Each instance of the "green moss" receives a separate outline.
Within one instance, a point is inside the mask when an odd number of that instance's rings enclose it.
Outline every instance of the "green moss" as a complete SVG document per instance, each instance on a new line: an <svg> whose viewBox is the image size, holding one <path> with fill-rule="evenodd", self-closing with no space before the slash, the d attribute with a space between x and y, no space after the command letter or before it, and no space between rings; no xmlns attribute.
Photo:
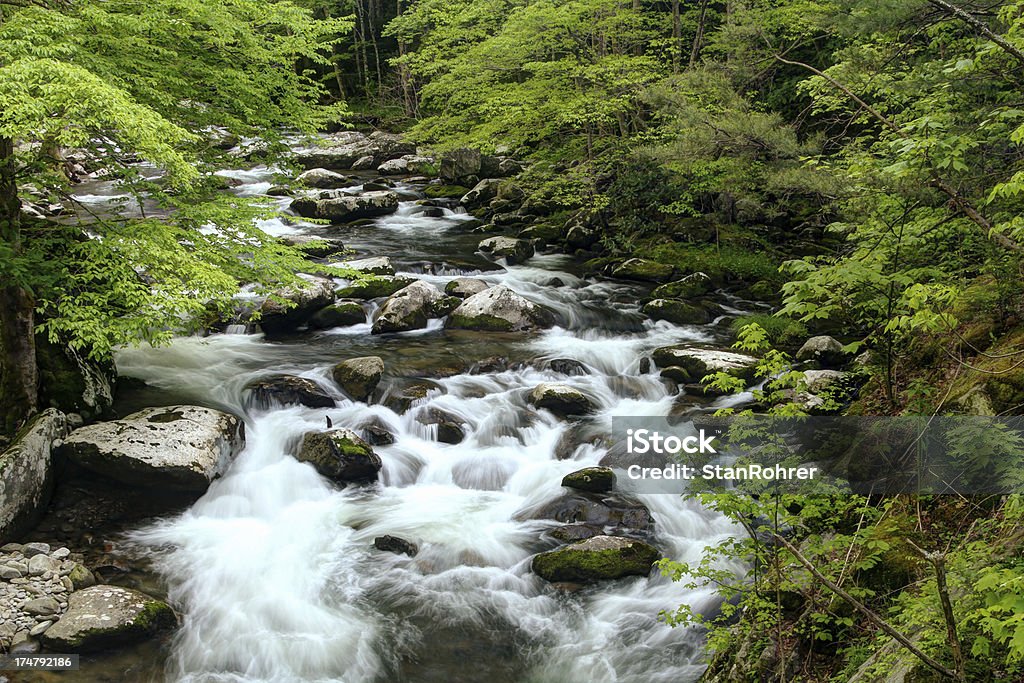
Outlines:
<svg viewBox="0 0 1024 683"><path fill-rule="evenodd" d="M647 575L660 554L656 549L639 541L635 541L627 547L596 550L578 548L578 544L537 555L533 561L533 569L540 576L550 581L582 581L614 579L632 575L641 576Z"/></svg>
<svg viewBox="0 0 1024 683"><path fill-rule="evenodd" d="M680 243L656 245L649 252L650 258L663 263L673 265L680 274L687 275L700 272L708 275L712 282L719 285L734 282L750 282L763 281L777 285L783 283L783 278L778 271L779 261L764 251L754 251L725 245L717 249L712 245L695 245Z"/></svg>
<svg viewBox="0 0 1024 683"><path fill-rule="evenodd" d="M656 287L652 292L651 296L656 299L660 298L665 299L687 299L704 295L708 293L712 288L710 279L697 276L688 279L667 283Z"/></svg>
<svg viewBox="0 0 1024 683"><path fill-rule="evenodd" d="M339 289L336 293L340 298L350 298L371 299L389 296L412 283L412 279L401 277L371 277L354 282L347 286Z"/></svg>
<svg viewBox="0 0 1024 683"><path fill-rule="evenodd" d="M424 195L428 198L436 199L437 198L452 198L456 199L460 198L468 192L470 189L459 185L428 185L424 190Z"/></svg>
<svg viewBox="0 0 1024 683"><path fill-rule="evenodd" d="M460 329L464 329L485 331L504 332L512 331L513 324L502 318L489 315L479 315L471 317L457 314L452 314L449 318L450 326Z"/></svg>

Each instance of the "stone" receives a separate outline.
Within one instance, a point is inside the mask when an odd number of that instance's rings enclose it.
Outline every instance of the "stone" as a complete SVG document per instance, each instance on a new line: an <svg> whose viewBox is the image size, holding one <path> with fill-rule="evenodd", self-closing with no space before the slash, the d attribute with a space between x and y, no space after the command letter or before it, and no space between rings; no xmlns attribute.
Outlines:
<svg viewBox="0 0 1024 683"><path fill-rule="evenodd" d="M62 560L70 556L71 550L65 547L61 547L53 551L50 555L52 558L58 560Z"/></svg>
<svg viewBox="0 0 1024 683"><path fill-rule="evenodd" d="M425 328L429 318L434 315L433 305L444 297L442 293L431 284L424 281L417 281L390 296L380 310L373 324L372 333L377 334L399 332Z"/></svg>
<svg viewBox="0 0 1024 683"><path fill-rule="evenodd" d="M349 429L340 428L321 432L306 432L295 459L309 463L322 475L338 483L362 483L375 481L382 466L382 462L370 445Z"/></svg>
<svg viewBox="0 0 1024 683"><path fill-rule="evenodd" d="M308 321L309 328L321 330L345 326L349 326L366 322L366 313L360 303L353 301L343 301L322 308L312 315Z"/></svg>
<svg viewBox="0 0 1024 683"><path fill-rule="evenodd" d="M555 316L550 310L530 301L503 285L496 285L467 298L448 315L447 328L505 332L534 330L554 326Z"/></svg>
<svg viewBox="0 0 1024 683"><path fill-rule="evenodd" d="M445 287L445 293L463 299L488 289L491 286L481 280L471 278L461 277L448 282Z"/></svg>
<svg viewBox="0 0 1024 683"><path fill-rule="evenodd" d="M60 606L57 600L49 596L45 596L30 600L24 603L21 608L24 613L34 616L50 616L59 613Z"/></svg>
<svg viewBox="0 0 1024 683"><path fill-rule="evenodd" d="M336 172L321 168L315 168L306 171L295 178L295 182L310 188L325 189L333 189L346 187L353 184L350 178Z"/></svg>
<svg viewBox="0 0 1024 683"><path fill-rule="evenodd" d="M482 205L497 197L498 189L502 182L500 179L490 178L481 180L468 192L460 199L460 203L468 207L474 207Z"/></svg>
<svg viewBox="0 0 1024 683"><path fill-rule="evenodd" d="M384 364L382 358L375 356L369 356L345 360L335 365L332 369L332 376L334 380L344 392L354 400L359 401L366 401L380 382L384 369Z"/></svg>
<svg viewBox="0 0 1024 683"><path fill-rule="evenodd" d="M373 257L340 262L334 265L359 272L363 274L380 275L395 275L395 269L389 257Z"/></svg>
<svg viewBox="0 0 1024 683"><path fill-rule="evenodd" d="M628 576L647 576L656 561L661 557L661 553L652 546L639 540L612 536L596 536L555 550L538 554L532 561L533 571L547 581L579 581L583 582L616 579Z"/></svg>
<svg viewBox="0 0 1024 683"><path fill-rule="evenodd" d="M92 424L76 430L64 440L59 452L77 464L117 481L132 485L192 492L204 492L212 480L220 476L244 445L244 422L234 415L199 406L180 405L145 409L119 420Z"/></svg>
<svg viewBox="0 0 1024 683"><path fill-rule="evenodd" d="M604 493L612 490L615 480L613 469L606 467L588 467L565 475L561 482L561 486L594 493Z"/></svg>
<svg viewBox="0 0 1024 683"><path fill-rule="evenodd" d="M277 291L274 295L263 302L260 307L260 326L265 333L272 335L292 332L307 322L314 313L335 302L334 283L329 278L300 274L302 284Z"/></svg>
<svg viewBox="0 0 1024 683"><path fill-rule="evenodd" d="M831 387L837 386L843 382L849 377L850 373L833 370L808 370L804 372L804 381L807 387L807 391L812 394L819 394Z"/></svg>
<svg viewBox="0 0 1024 683"><path fill-rule="evenodd" d="M3 480L0 486L0 540L8 540L25 532L36 524L45 511L53 489L53 468L51 456L51 446L55 440L63 438L69 431L66 415L53 408L44 411L34 418L13 443L0 454L0 470Z"/></svg>
<svg viewBox="0 0 1024 683"><path fill-rule="evenodd" d="M661 368L677 366L683 369L695 382L707 375L719 372L724 372L748 381L753 378L758 358L748 355L729 351L683 345L657 348L652 355L654 361Z"/></svg>
<svg viewBox="0 0 1024 683"><path fill-rule="evenodd" d="M377 167L377 171L383 175L408 175L424 173L431 173L434 169L434 161L432 158L409 154L396 159L386 161Z"/></svg>
<svg viewBox="0 0 1024 683"><path fill-rule="evenodd" d="M636 280L650 282L665 282L670 279L675 270L673 266L645 259L631 258L616 267L612 272L613 277L630 280Z"/></svg>
<svg viewBox="0 0 1024 683"><path fill-rule="evenodd" d="M107 585L98 585L75 592L70 596L68 609L57 623L52 625L42 634L41 641L50 651L69 653L89 653L126 645L142 641L165 629L173 627L177 621L173 611L166 603L133 589Z"/></svg>
<svg viewBox="0 0 1024 683"><path fill-rule="evenodd" d="M52 572L59 567L59 562L46 555L39 554L29 558L28 565L28 574L31 576L42 576L48 572Z"/></svg>
<svg viewBox="0 0 1024 683"><path fill-rule="evenodd" d="M813 337L807 340L796 353L796 360L801 361L813 361L825 368L833 368L842 366L846 361L848 356L840 342L832 337L825 335Z"/></svg>
<svg viewBox="0 0 1024 683"><path fill-rule="evenodd" d="M29 630L29 636L34 638L39 636L55 623L51 620L47 620L38 623L33 627Z"/></svg>
<svg viewBox="0 0 1024 683"><path fill-rule="evenodd" d="M396 439L391 430L386 423L378 417L373 417L359 427L359 436L373 446L388 445L395 443Z"/></svg>
<svg viewBox="0 0 1024 683"><path fill-rule="evenodd" d="M285 375L250 382L246 387L250 394L249 401L257 407L265 409L276 405L301 405L312 408L327 408L335 406L335 400L313 381L309 379Z"/></svg>
<svg viewBox="0 0 1024 683"><path fill-rule="evenodd" d="M314 197L309 196L297 197L290 202L290 209L298 215L303 217L328 220L333 223L345 223L364 218L373 218L393 213L398 210L399 198L398 193L388 190L367 191L360 194L344 194L336 190L327 190Z"/></svg>
<svg viewBox="0 0 1024 683"><path fill-rule="evenodd" d="M562 358L557 358L549 361L546 366L552 370L560 374L571 375L584 375L589 374L586 365L579 361L574 359Z"/></svg>
<svg viewBox="0 0 1024 683"><path fill-rule="evenodd" d="M596 536L603 535L603 530L595 526L583 524L568 524L553 529L547 532L549 536L564 543L570 543L591 538Z"/></svg>
<svg viewBox="0 0 1024 683"><path fill-rule="evenodd" d="M662 320L681 325L703 325L712 321L713 315L706 307L689 303L684 301L672 299L655 299L642 306L642 312L655 320Z"/></svg>
<svg viewBox="0 0 1024 683"><path fill-rule="evenodd" d="M485 239L478 244L479 250L496 258L504 258L509 265L514 265L525 261L534 255L535 251L533 245L526 240L500 236Z"/></svg>
<svg viewBox="0 0 1024 683"><path fill-rule="evenodd" d="M97 419L109 413L113 405L114 388L118 377L113 360L100 361L89 359L85 349L76 350L65 344L50 342L46 334L36 334L35 339L39 387L39 405L41 409L54 408L66 414L76 413L91 419Z"/></svg>
<svg viewBox="0 0 1024 683"><path fill-rule="evenodd" d="M580 391L568 385L556 383L542 383L533 389L528 396L528 403L539 409L546 409L560 417L578 416L592 413L596 407L593 401Z"/></svg>
<svg viewBox="0 0 1024 683"><path fill-rule="evenodd" d="M594 228L579 223L575 223L567 230L565 239L568 246L575 249L588 250L600 240L600 233Z"/></svg>
<svg viewBox="0 0 1024 683"><path fill-rule="evenodd" d="M481 154L478 149L466 148L461 148L448 151L441 157L439 173L441 178L448 182L455 182L461 179L479 174L481 170Z"/></svg>
<svg viewBox="0 0 1024 683"><path fill-rule="evenodd" d="M49 554L51 549L49 544L41 542L32 542L24 544L21 553L27 558L42 554L44 555Z"/></svg>
<svg viewBox="0 0 1024 683"><path fill-rule="evenodd" d="M354 282L338 290L337 294L342 297L347 297L361 299L373 299L390 296L413 283L414 279L404 276L377 276L368 279Z"/></svg>
<svg viewBox="0 0 1024 683"><path fill-rule="evenodd" d="M434 199L456 199L465 195L470 189L460 185L444 185L432 184L424 188L424 195L429 198Z"/></svg>
<svg viewBox="0 0 1024 683"><path fill-rule="evenodd" d="M21 578L24 574L16 568L9 566L0 566L0 579L7 580L17 578Z"/></svg>
<svg viewBox="0 0 1024 683"><path fill-rule="evenodd" d="M654 529L654 520L650 512L644 505L615 495L597 494L573 490L521 516L522 519L550 519L566 524L580 523L603 528L611 528L619 532L647 534Z"/></svg>
<svg viewBox="0 0 1024 683"><path fill-rule="evenodd" d="M465 431L463 427L463 420L457 416L441 409L432 408L417 415L417 422L426 425L437 425L437 441L441 443L454 444L461 443L465 437Z"/></svg>
<svg viewBox="0 0 1024 683"><path fill-rule="evenodd" d="M651 296L656 299L678 299L685 300L705 295L709 293L712 287L710 279L702 273L695 273L683 279L660 285L652 291Z"/></svg>
<svg viewBox="0 0 1024 683"><path fill-rule="evenodd" d="M80 590L95 585L96 581L94 574L84 565L76 562L66 577L71 582L72 586L69 590Z"/></svg>
<svg viewBox="0 0 1024 683"><path fill-rule="evenodd" d="M399 554L405 554L411 557L415 556L418 552L418 546L415 544L402 538L389 535L376 537L373 542L374 546L377 550Z"/></svg>

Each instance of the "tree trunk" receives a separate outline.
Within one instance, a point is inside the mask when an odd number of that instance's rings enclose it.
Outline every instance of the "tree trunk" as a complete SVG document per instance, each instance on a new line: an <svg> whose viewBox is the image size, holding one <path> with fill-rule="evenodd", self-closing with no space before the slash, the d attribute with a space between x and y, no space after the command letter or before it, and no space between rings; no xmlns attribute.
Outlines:
<svg viewBox="0 0 1024 683"><path fill-rule="evenodd" d="M682 54L682 29L680 11L680 0L672 0L671 6L672 20L672 51L673 73L678 74L680 70L680 66Z"/></svg>
<svg viewBox="0 0 1024 683"><path fill-rule="evenodd" d="M708 0L702 0L700 7L700 12L695 35L692 47L689 64L691 68L695 66L700 56L705 30L705 25L707 14L708 4Z"/></svg>
<svg viewBox="0 0 1024 683"><path fill-rule="evenodd" d="M38 379L34 335L34 313L35 303L31 294L21 284L8 281L0 288L0 432L12 434L38 409ZM16 258L22 251L20 216L21 205L18 195L15 175L13 139L0 137L0 237Z"/></svg>

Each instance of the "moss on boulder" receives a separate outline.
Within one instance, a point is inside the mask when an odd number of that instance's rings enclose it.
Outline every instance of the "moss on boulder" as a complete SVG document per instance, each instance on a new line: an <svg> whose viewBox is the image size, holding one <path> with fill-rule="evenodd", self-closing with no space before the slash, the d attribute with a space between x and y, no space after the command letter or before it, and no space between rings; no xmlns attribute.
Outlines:
<svg viewBox="0 0 1024 683"><path fill-rule="evenodd" d="M569 581L583 582L615 579L627 576L647 576L655 562L661 557L661 553L651 545L635 539L609 536L596 536L549 552L541 553L534 557L532 564L533 571L544 579L552 582Z"/></svg>

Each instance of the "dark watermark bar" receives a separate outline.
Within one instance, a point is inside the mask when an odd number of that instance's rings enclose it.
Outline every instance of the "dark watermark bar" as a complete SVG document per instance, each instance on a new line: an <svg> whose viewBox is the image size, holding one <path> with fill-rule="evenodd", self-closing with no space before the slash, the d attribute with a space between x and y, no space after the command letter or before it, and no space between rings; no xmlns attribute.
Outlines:
<svg viewBox="0 0 1024 683"><path fill-rule="evenodd" d="M905 494L994 495L1024 492L1024 418L969 416L828 417L726 416L701 415L684 417L617 417L613 419L613 444L609 458L621 489L642 493L695 493L705 491L733 491L753 494L768 493L825 494L847 493L877 496Z"/></svg>
<svg viewBox="0 0 1024 683"><path fill-rule="evenodd" d="M14 654L10 655L0 655L0 671L56 671L77 670L79 666L79 655L75 654Z"/></svg>

